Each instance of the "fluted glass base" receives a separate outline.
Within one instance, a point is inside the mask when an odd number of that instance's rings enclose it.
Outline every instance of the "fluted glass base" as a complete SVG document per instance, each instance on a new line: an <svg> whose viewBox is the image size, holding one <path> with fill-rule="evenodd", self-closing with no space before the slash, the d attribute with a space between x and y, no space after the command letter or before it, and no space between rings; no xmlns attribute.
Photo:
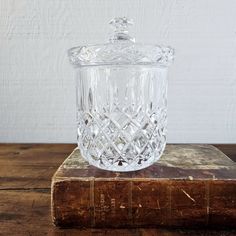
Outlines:
<svg viewBox="0 0 236 236"><path fill-rule="evenodd" d="M150 165L154 162L159 159L165 147L166 141L166 68L135 66L104 67L98 66L97 67L83 68L79 69L78 78L77 95L78 113L77 111L78 127L78 144L83 157L91 164L102 169L117 171L130 171L142 169Z"/></svg>

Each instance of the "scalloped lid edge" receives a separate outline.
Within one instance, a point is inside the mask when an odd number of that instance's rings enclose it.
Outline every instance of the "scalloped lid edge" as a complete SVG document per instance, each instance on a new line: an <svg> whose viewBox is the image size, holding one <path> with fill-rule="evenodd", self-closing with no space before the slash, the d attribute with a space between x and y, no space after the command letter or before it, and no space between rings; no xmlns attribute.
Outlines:
<svg viewBox="0 0 236 236"><path fill-rule="evenodd" d="M128 26L133 24L133 21L126 18L125 16L121 18L115 18L110 21L110 23L114 29L113 34L109 39L109 43L93 45L74 47L68 50L68 54L69 58L71 64L77 67L80 66L109 65L146 65L169 66L173 62L174 56L174 49L170 47L156 45L144 44L135 43L135 39L128 34Z"/></svg>

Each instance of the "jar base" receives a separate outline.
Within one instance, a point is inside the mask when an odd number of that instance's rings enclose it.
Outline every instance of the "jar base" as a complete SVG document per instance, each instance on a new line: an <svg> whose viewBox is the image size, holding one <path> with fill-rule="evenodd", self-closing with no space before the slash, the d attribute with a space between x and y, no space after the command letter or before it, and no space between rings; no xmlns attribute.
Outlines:
<svg viewBox="0 0 236 236"><path fill-rule="evenodd" d="M123 166L115 165L117 166L112 165L108 166L104 165L101 161L96 161L93 159L89 157L88 159L82 149L81 151L80 149L82 157L91 165L96 167L100 169L115 172L128 172L141 170L151 166L153 164L159 160L163 153L165 149L166 144L164 144L163 147L157 156L155 156L153 152L153 158L150 158L143 163L139 165L138 164L133 162L134 163L128 164L130 165Z"/></svg>
<svg viewBox="0 0 236 236"><path fill-rule="evenodd" d="M153 164L160 159L158 158L157 160L150 163L146 163L145 165L143 164L142 166L130 167L130 166L126 168L122 167L118 168L119 167L114 168L110 167L110 168L108 167L100 166L96 164L89 161L88 161L90 165L94 165L93 166L103 170L115 172L129 172L141 170L151 166Z"/></svg>

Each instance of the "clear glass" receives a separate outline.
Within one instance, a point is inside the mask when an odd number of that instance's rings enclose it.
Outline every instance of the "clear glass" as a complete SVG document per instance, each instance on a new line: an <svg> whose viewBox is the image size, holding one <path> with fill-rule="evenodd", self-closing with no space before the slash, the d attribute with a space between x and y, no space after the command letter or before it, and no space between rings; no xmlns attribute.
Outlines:
<svg viewBox="0 0 236 236"><path fill-rule="evenodd" d="M129 171L138 170L149 166L160 158L166 144L166 121L167 99L167 70L173 59L174 53L173 48L156 45L151 45L136 43L134 38L129 35L128 31L128 27L133 22L125 17L112 19L110 23L113 28L113 32L108 43L95 45L80 46L69 49L68 53L70 62L74 67L76 71L77 91L77 100L78 144L83 157L91 164L100 168L113 171Z"/></svg>
<svg viewBox="0 0 236 236"><path fill-rule="evenodd" d="M82 155L89 163L102 169L117 171L131 171L141 169L151 165L151 164L159 159L166 145L166 126L167 92L167 82L166 77L167 71L167 67L147 66L138 65L134 66L126 65L110 66L86 66L77 68L77 104L78 111L77 115L78 125L78 144L81 151Z"/></svg>

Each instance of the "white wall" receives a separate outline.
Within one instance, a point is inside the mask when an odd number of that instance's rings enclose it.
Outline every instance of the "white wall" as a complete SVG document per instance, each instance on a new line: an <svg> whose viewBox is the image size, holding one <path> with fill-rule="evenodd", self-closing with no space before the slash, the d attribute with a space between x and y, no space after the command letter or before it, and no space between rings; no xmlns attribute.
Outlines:
<svg viewBox="0 0 236 236"><path fill-rule="evenodd" d="M75 107L75 97L73 71L67 60L66 50L72 46L105 42L109 30L108 21L115 16L127 16L134 19L135 23L132 31L136 36L136 41L150 43L168 44L176 48L176 59L169 75L169 107L168 142L174 142L231 143L236 142L236 0L126 0L0 0L0 142L76 142Z"/></svg>

